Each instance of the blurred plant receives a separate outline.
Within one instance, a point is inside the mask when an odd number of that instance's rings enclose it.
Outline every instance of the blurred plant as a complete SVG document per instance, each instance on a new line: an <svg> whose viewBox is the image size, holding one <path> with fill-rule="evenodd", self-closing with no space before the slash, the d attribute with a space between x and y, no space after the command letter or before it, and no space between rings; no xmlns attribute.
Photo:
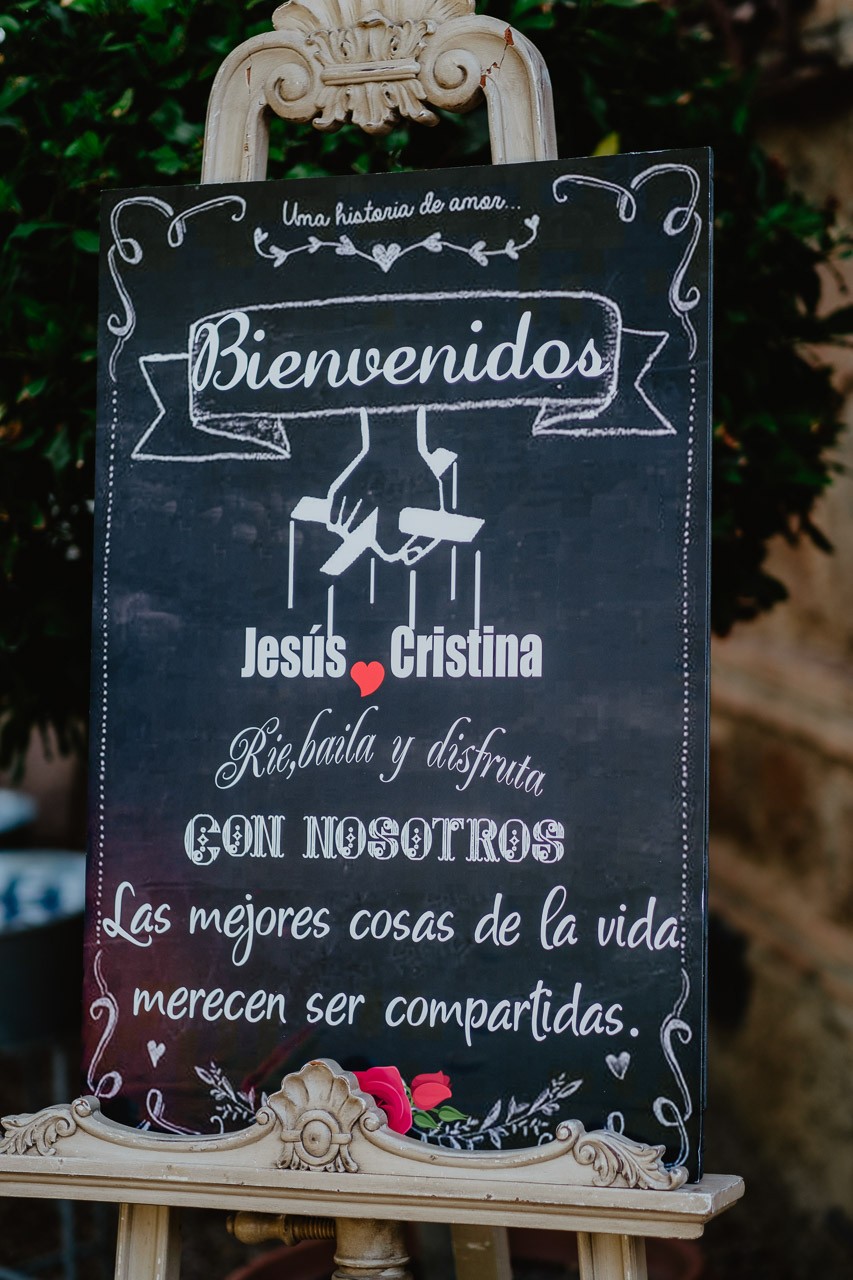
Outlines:
<svg viewBox="0 0 853 1280"><path fill-rule="evenodd" d="M62 751L81 747L87 706L95 379L97 223L99 190L198 180L206 99L219 61L240 41L269 27L271 0L17 0L0 11L4 81L0 87L0 701L0 768L21 760L32 731L54 729ZM810 517L833 472L829 451L839 433L839 398L810 348L853 329L853 309L819 316L820 271L840 245L831 210L817 210L787 189L784 173L758 148L752 132L754 77L731 65L730 6L716 0L495 0L488 9L542 43L554 81L560 155L711 144L716 156L716 364L713 624L720 633L783 599L786 589L764 569L767 541L775 535L827 545ZM331 136L274 122L270 173L288 178L488 161L487 128L483 111L446 121L435 131L400 127L383 139L370 139L348 127Z"/></svg>

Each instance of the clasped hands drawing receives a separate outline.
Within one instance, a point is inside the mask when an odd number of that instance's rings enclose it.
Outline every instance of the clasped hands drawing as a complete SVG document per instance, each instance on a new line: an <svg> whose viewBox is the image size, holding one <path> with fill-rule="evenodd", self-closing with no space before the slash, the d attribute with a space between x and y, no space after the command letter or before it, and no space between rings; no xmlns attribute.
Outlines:
<svg viewBox="0 0 853 1280"><path fill-rule="evenodd" d="M369 421L367 410L360 410L361 449L331 484L325 497L303 496L292 511L292 519L324 524L341 542L321 567L322 572L332 577L339 577L366 551L388 562L414 566L441 543L471 543L480 531L484 520L456 513L452 494L448 505L448 475L458 455L442 446L431 450L426 443L426 411L421 407L416 414L415 449L410 434L397 416Z"/></svg>

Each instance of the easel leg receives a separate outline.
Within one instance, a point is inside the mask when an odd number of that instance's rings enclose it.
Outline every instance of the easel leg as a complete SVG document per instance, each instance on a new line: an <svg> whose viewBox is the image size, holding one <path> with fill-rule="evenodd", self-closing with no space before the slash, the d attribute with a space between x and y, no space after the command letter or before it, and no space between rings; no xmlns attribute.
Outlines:
<svg viewBox="0 0 853 1280"><path fill-rule="evenodd" d="M406 1249L403 1226L400 1222L382 1220L337 1218L335 1222L336 1234L335 1267L332 1280L412 1280L408 1267L409 1259Z"/></svg>
<svg viewBox="0 0 853 1280"><path fill-rule="evenodd" d="M643 1237L635 1236L583 1233L577 1232L577 1240L580 1280L647 1280L645 1241Z"/></svg>
<svg viewBox="0 0 853 1280"><path fill-rule="evenodd" d="M120 1208L117 1242L115 1280L178 1280L180 1268L180 1234L176 1213L167 1206L154 1206L124 1203Z"/></svg>
<svg viewBox="0 0 853 1280"><path fill-rule="evenodd" d="M451 1226L451 1232L456 1274L456 1280L512 1280L512 1275L507 1232L506 1228L461 1224Z"/></svg>

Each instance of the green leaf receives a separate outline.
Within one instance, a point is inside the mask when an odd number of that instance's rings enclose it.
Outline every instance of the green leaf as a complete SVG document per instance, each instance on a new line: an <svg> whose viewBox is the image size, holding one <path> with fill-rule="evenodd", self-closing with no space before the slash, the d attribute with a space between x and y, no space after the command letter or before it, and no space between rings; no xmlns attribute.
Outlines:
<svg viewBox="0 0 853 1280"><path fill-rule="evenodd" d="M201 125L188 122L185 118L182 108L174 98L167 98L160 107L151 115L150 120L160 131L167 141L182 144L190 143L202 133Z"/></svg>
<svg viewBox="0 0 853 1280"><path fill-rule="evenodd" d="M76 248L86 253L98 253L100 245L99 237L97 233L90 230L75 230L72 234L72 240Z"/></svg>
<svg viewBox="0 0 853 1280"><path fill-rule="evenodd" d="M541 11L529 13L516 20L513 25L524 31L549 30L555 26L556 19L552 10Z"/></svg>
<svg viewBox="0 0 853 1280"><path fill-rule="evenodd" d="M439 1127L438 1123L431 1118L427 1113L419 1111L414 1113L413 1118L414 1125L419 1128L426 1131L433 1131Z"/></svg>
<svg viewBox="0 0 853 1280"><path fill-rule="evenodd" d="M468 1118L465 1114L456 1109L452 1105L444 1104L437 1109L437 1113L441 1121L447 1122L457 1120L463 1120Z"/></svg>
<svg viewBox="0 0 853 1280"><path fill-rule="evenodd" d="M527 13L531 10L542 10L548 0L514 0L510 10L510 17L512 22L516 22L519 17Z"/></svg>
<svg viewBox="0 0 853 1280"><path fill-rule="evenodd" d="M26 401L34 399L39 396L44 389L47 383L47 377L39 377L28 382L17 397L18 403L22 403Z"/></svg>
<svg viewBox="0 0 853 1280"><path fill-rule="evenodd" d="M8 108L21 100L37 84L33 76L11 76L0 88L0 110L5 112Z"/></svg>
<svg viewBox="0 0 853 1280"><path fill-rule="evenodd" d="M14 240L23 239L27 239L32 235L38 232L46 230L53 230L63 228L65 224L59 222L43 221L19 223L10 233L7 239L7 243Z"/></svg>
<svg viewBox="0 0 853 1280"><path fill-rule="evenodd" d="M44 454L53 467L55 472L60 473L68 467L72 460L73 456L67 430L64 426L57 430L49 446L45 449Z"/></svg>
<svg viewBox="0 0 853 1280"><path fill-rule="evenodd" d="M592 153L593 156L609 156L619 154L620 148L620 137L619 133L614 131L604 136L598 143Z"/></svg>
<svg viewBox="0 0 853 1280"><path fill-rule="evenodd" d="M326 171L316 164L310 163L299 163L290 167L285 176L289 179L298 179L325 175Z"/></svg>
<svg viewBox="0 0 853 1280"><path fill-rule="evenodd" d="M134 94L133 88L128 88L114 104L109 110L109 114L114 118L119 118L128 112L133 102Z"/></svg>
<svg viewBox="0 0 853 1280"><path fill-rule="evenodd" d="M157 172L172 176L182 172L187 168L186 162L172 147L165 145L150 153Z"/></svg>
<svg viewBox="0 0 853 1280"><path fill-rule="evenodd" d="M104 147L104 143L94 131L88 130L81 135L65 148L63 153L65 157L70 158L78 157L85 160L93 160L101 157Z"/></svg>
<svg viewBox="0 0 853 1280"><path fill-rule="evenodd" d="M145 18L157 20L161 18L165 12L169 10L172 6L172 0L127 0L129 8L140 14Z"/></svg>

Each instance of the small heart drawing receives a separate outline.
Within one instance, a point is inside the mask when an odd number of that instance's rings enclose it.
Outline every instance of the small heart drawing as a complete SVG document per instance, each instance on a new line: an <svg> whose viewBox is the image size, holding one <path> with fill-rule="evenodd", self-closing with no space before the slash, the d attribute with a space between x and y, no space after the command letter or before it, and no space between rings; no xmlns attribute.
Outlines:
<svg viewBox="0 0 853 1280"><path fill-rule="evenodd" d="M612 1054L606 1055L605 1061L607 1066L611 1072L617 1079L622 1080L625 1076L630 1065L631 1057L630 1052L624 1051L617 1056Z"/></svg>
<svg viewBox="0 0 853 1280"><path fill-rule="evenodd" d="M387 245L379 244L375 244L372 249L372 255L374 259L383 271L387 273L402 252L400 244L391 242Z"/></svg>
<svg viewBox="0 0 853 1280"><path fill-rule="evenodd" d="M361 661L355 662L351 668L350 675L359 688L362 699L375 692L383 682L385 677L385 668L381 662L374 660L368 663Z"/></svg>
<svg viewBox="0 0 853 1280"><path fill-rule="evenodd" d="M146 1046L152 1066L156 1067L160 1059L165 1052L166 1047L164 1043L149 1040Z"/></svg>

